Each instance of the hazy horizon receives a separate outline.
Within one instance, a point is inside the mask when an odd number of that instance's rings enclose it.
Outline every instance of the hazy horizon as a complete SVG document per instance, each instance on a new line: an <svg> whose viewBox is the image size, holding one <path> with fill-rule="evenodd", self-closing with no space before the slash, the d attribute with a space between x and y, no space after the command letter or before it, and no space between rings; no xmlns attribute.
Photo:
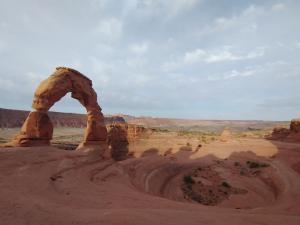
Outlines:
<svg viewBox="0 0 300 225"><path fill-rule="evenodd" d="M144 118L161 119L180 120L190 120L209 121L253 121L272 122L289 122L292 120L262 120L248 119L250 120L244 119L218 119L200 118L186 118L168 117L159 117L143 115L135 115L125 114L119 113L111 114L107 113L109 114L104 114L104 116L131 116L137 118ZM55 111L51 109L50 108L49 112L60 113L67 113L85 115L86 113L84 112L78 112L80 113L73 112L69 112ZM19 109L15 108L0 108L0 109L13 110L27 111L30 112L30 110Z"/></svg>
<svg viewBox="0 0 300 225"><path fill-rule="evenodd" d="M287 121L300 116L300 92L298 91L300 83L300 33L299 27L300 15L300 1L294 0L237 1L215 0L94 0L85 1L31 0L26 1L0 0L0 101L0 108L30 110L33 94L38 84L52 73L58 65L71 67L81 72L91 79L104 114L122 114L168 118L219 120L254 120ZM69 94L49 110L63 112L84 113L85 109Z"/></svg>

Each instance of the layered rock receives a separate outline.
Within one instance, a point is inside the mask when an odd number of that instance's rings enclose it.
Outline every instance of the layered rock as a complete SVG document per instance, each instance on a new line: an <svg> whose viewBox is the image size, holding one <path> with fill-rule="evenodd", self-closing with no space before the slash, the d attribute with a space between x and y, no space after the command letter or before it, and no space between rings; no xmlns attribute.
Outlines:
<svg viewBox="0 0 300 225"><path fill-rule="evenodd" d="M290 129L291 133L300 134L300 118L296 119L293 119L290 124Z"/></svg>
<svg viewBox="0 0 300 225"><path fill-rule="evenodd" d="M278 127L274 128L271 134L266 137L267 139L274 140L284 141L293 142L300 142L300 119L293 119L292 121L291 119L290 127L288 128Z"/></svg>
<svg viewBox="0 0 300 225"><path fill-rule="evenodd" d="M47 113L50 108L65 95L70 92L72 97L78 100L87 110L87 127L85 133L84 140L81 145L79 145L78 150L85 151L96 151L102 154L107 148L107 132L104 121L103 115L97 101L97 95L92 86L92 81L82 74L74 69L63 67L58 67L54 73L50 77L43 81L41 83L35 91L32 106L35 111L31 112L25 122L21 130L20 134L16 136L10 145L17 146L32 146L49 144L52 138L53 128Z"/></svg>
<svg viewBox="0 0 300 225"><path fill-rule="evenodd" d="M111 153L112 157L113 158L118 161L126 159L128 155L128 144L129 146L128 137L128 125L122 124L114 124L109 127L108 136L108 143L111 149Z"/></svg>
<svg viewBox="0 0 300 225"><path fill-rule="evenodd" d="M132 142L144 136L145 136L148 131L146 128L140 125L132 124L128 124L127 127L127 133L128 133L127 135L129 142Z"/></svg>
<svg viewBox="0 0 300 225"><path fill-rule="evenodd" d="M14 144L18 146L32 146L49 145L52 138L53 130L53 126L51 122L49 117L46 112L36 111L32 111L34 112L30 112L21 129L20 133L16 136L14 140Z"/></svg>
<svg viewBox="0 0 300 225"><path fill-rule="evenodd" d="M278 140L282 141L286 139L290 133L290 130L287 128L279 127L275 127L272 132L271 135L269 135L265 138L273 140Z"/></svg>

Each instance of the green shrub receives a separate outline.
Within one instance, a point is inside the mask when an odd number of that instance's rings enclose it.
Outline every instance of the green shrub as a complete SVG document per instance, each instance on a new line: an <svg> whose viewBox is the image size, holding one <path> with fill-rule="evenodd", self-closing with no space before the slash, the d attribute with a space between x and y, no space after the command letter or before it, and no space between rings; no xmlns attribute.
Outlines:
<svg viewBox="0 0 300 225"><path fill-rule="evenodd" d="M254 161L248 161L246 162L247 164L250 169L259 168L268 167L269 165L270 164L256 162Z"/></svg>
<svg viewBox="0 0 300 225"><path fill-rule="evenodd" d="M239 162L235 162L234 165L235 166L240 166L240 163Z"/></svg>
<svg viewBox="0 0 300 225"><path fill-rule="evenodd" d="M189 184L194 184L195 182L193 178L189 175L185 175L183 179L184 183Z"/></svg>
<svg viewBox="0 0 300 225"><path fill-rule="evenodd" d="M223 181L222 184L223 187L230 188L231 187L230 184L229 184L225 181Z"/></svg>

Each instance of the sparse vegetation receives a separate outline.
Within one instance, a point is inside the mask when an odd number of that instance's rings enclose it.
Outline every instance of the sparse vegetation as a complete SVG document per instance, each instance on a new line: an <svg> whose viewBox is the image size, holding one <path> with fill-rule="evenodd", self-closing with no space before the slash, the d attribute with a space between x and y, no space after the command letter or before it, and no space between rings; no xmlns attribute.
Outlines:
<svg viewBox="0 0 300 225"><path fill-rule="evenodd" d="M6 139L0 137L0 143L6 143L7 141L8 140L4 140Z"/></svg>
<svg viewBox="0 0 300 225"><path fill-rule="evenodd" d="M190 173L183 178L183 183L181 188L184 194L184 199L189 199L204 205L216 205L218 204L227 198L232 194L243 194L247 193L247 190L242 189L231 186L227 181L222 180L218 173L210 167L197 167ZM205 182L201 182L203 178Z"/></svg>
<svg viewBox="0 0 300 225"><path fill-rule="evenodd" d="M159 128L155 127L150 129L154 132L163 133L167 133L171 131L165 128Z"/></svg>
<svg viewBox="0 0 300 225"><path fill-rule="evenodd" d="M201 142L207 144L211 143L211 142L216 140L217 139L217 135L213 132L209 132L193 131L185 130L181 130L179 131L178 131L177 135L183 137L192 138L196 138Z"/></svg>
<svg viewBox="0 0 300 225"><path fill-rule="evenodd" d="M239 162L235 162L234 165L235 166L237 167L241 165Z"/></svg>
<svg viewBox="0 0 300 225"><path fill-rule="evenodd" d="M262 168L270 166L268 165L270 164L256 162L254 161L248 161L246 162L248 167L251 169L258 168Z"/></svg>
<svg viewBox="0 0 300 225"><path fill-rule="evenodd" d="M195 183L194 179L190 176L192 175L185 175L183 179L184 183L188 185L191 185Z"/></svg>
<svg viewBox="0 0 300 225"><path fill-rule="evenodd" d="M238 167L240 170L240 175L245 176L256 176L262 172L262 171L258 169L262 169L261 168L269 167L270 165L266 163L256 162L258 161L253 161L248 160L245 164L240 164L240 166Z"/></svg>
<svg viewBox="0 0 300 225"><path fill-rule="evenodd" d="M231 185L229 184L225 181L223 181L222 184L222 186L227 188L231 188Z"/></svg>

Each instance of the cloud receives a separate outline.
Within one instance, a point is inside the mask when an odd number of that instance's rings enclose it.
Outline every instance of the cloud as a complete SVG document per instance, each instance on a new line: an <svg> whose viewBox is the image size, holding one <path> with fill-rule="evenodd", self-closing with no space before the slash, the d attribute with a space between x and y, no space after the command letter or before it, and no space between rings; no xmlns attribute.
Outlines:
<svg viewBox="0 0 300 225"><path fill-rule="evenodd" d="M226 50L206 51L202 49L196 49L196 50L189 52L185 53L183 61L188 64L199 63L199 62L214 63L226 61L232 61L239 60L243 59L243 57L235 54L227 50Z"/></svg>
<svg viewBox="0 0 300 225"><path fill-rule="evenodd" d="M101 40L107 42L112 42L117 41L122 35L123 22L116 18L109 18L107 19L103 19L99 21L94 31Z"/></svg>
<svg viewBox="0 0 300 225"><path fill-rule="evenodd" d="M201 63L205 63L209 64L216 63L223 63L233 61L237 61L253 59L260 57L262 57L265 53L265 51L266 47L258 47L246 53L237 53L231 50L230 51L231 46L224 46L219 49L212 49L206 50L198 48L192 51L186 52L183 57L180 58L176 61L167 62L163 63L161 67L166 71L172 70L181 67L188 65L196 64Z"/></svg>
<svg viewBox="0 0 300 225"><path fill-rule="evenodd" d="M251 5L243 11L242 12L240 17L256 17L264 14L265 12L264 8L263 7L259 7L255 5Z"/></svg>
<svg viewBox="0 0 300 225"><path fill-rule="evenodd" d="M213 118L277 119L288 118L294 114L287 106L285 111L276 110L269 112L267 106L264 112L257 111L257 105L264 100L296 97L300 79L300 50L300 31L298 27L300 4L295 0L277 0L255 1L220 1L216 7L216 1L198 0L92 0L85 3L81 1L39 1L29 0L25 1L9 0L0 9L0 56L0 97L1 107L16 107L22 109L30 106L33 91L41 80L46 78L53 70L55 66L62 65L73 67L89 77L93 83L105 112L174 117ZM77 106L71 101L67 104L58 104L57 111L77 110Z"/></svg>
<svg viewBox="0 0 300 225"><path fill-rule="evenodd" d="M251 76L255 74L255 70L247 70L241 71L233 70L229 72L230 73L225 74L223 78L226 80L227 79L231 79L237 77L246 77Z"/></svg>
<svg viewBox="0 0 300 225"><path fill-rule="evenodd" d="M202 1L200 0L172 0L168 5L171 9L172 14L176 14L181 11L184 10L189 9L193 7L197 4L198 4Z"/></svg>
<svg viewBox="0 0 300 225"><path fill-rule="evenodd" d="M149 45L147 42L143 42L143 43L134 44L130 45L129 50L135 54L140 55L144 54L148 51Z"/></svg>
<svg viewBox="0 0 300 225"><path fill-rule="evenodd" d="M235 14L231 16L225 17L220 17L214 18L212 23L208 24L198 31L199 36L212 34L214 33L223 32L234 28L242 25L243 30L244 29L248 29L248 28L250 24L250 28L254 29L258 28L256 22L258 18L266 13L265 9L263 7L259 7L254 5L249 5L246 9L242 10L239 14Z"/></svg>
<svg viewBox="0 0 300 225"><path fill-rule="evenodd" d="M237 17L233 16L235 17L227 18L223 17L217 18L214 20L214 22L213 26L209 29L207 30L210 31L220 31L225 30L229 28L234 26L235 25L237 21Z"/></svg>
<svg viewBox="0 0 300 225"><path fill-rule="evenodd" d="M278 12L283 11L286 9L286 5L282 3L279 3L272 5L272 8L271 6L272 11Z"/></svg>
<svg viewBox="0 0 300 225"><path fill-rule="evenodd" d="M255 75L258 72L257 69L253 68L252 69L232 70L224 72L222 75L208 76L207 79L209 81L218 81L234 79L243 77L247 77Z"/></svg>
<svg viewBox="0 0 300 225"><path fill-rule="evenodd" d="M131 0L129 4L125 4L127 5L126 9L126 13L127 15L135 9L137 9L137 12L144 17L150 17L159 16L161 21L163 23L171 20L193 9L202 3L205 0L145 0L135 1Z"/></svg>

